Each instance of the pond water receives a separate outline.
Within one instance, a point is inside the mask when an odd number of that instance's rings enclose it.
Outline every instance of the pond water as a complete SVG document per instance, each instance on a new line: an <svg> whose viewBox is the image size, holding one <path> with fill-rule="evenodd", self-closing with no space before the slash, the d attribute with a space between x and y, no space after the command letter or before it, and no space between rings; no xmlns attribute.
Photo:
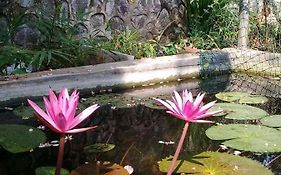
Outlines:
<svg viewBox="0 0 281 175"><path fill-rule="evenodd" d="M149 174L157 175L164 174L159 171L157 162L166 157L174 154L177 145L177 141L180 136L184 122L173 117L167 114L156 106L152 107L150 100L137 101L140 99L155 96L160 98L167 94L170 96L174 90L189 89L195 94L201 91L208 93L206 102L211 101L215 99L214 94L223 91L240 91L263 95L270 99L267 103L260 105L255 105L265 110L270 114L281 114L280 84L280 80L260 77L253 77L245 75L236 75L232 74L215 77L211 79L179 81L171 84L164 82L156 86L148 86L144 85L143 88L122 92L122 95L116 95L112 94L109 99L114 101L115 97L121 97L124 103L115 105L105 105L98 110L92 117L83 123L84 126L99 125L97 129L84 133L74 134L71 140L66 143L63 167L71 171L81 165L97 160L115 162L123 166L129 165L134 168L134 174L146 175ZM58 149L55 143L53 144L24 153L12 154L3 149L0 149L0 175L30 175L34 174L34 168L42 166L55 166ZM185 158L206 151L217 151L235 153L233 149L222 150L220 146L221 141L212 141L206 136L205 131L212 124L197 124L191 123L180 157ZM242 151L241 155L257 160L268 167L276 174L281 174L281 158L278 157L280 153L272 154L257 154ZM31 125L37 127L38 123L32 118L22 120L7 108L1 107L0 120L0 124L14 123ZM110 143L116 145L113 150L103 153L88 153L84 151L84 147L95 143ZM47 142L50 143L59 137L47 129L44 130L47 135ZM86 104L91 101L84 96L81 100ZM223 120L219 117L212 117L217 123ZM228 123L237 123L237 121L231 120L227 120ZM249 121L243 121L239 123L249 123Z"/></svg>

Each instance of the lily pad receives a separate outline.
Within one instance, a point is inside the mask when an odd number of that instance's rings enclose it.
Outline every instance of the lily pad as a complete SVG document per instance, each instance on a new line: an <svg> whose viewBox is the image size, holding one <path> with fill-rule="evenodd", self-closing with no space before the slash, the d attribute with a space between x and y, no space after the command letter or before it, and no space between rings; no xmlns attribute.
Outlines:
<svg viewBox="0 0 281 175"><path fill-rule="evenodd" d="M179 160L178 159L177 164L176 173L184 173L202 175L211 175L209 174L216 175L247 175L252 174L256 175L260 174L267 175L273 175L273 173L265 167L256 161L243 157L232 155L226 153L212 152L204 152L192 157L191 161ZM171 162L170 158L161 160L159 163L159 168L161 172L166 172Z"/></svg>
<svg viewBox="0 0 281 175"><path fill-rule="evenodd" d="M88 153L95 153L106 152L111 150L115 148L115 145L113 144L99 143L98 143L84 147L84 151Z"/></svg>
<svg viewBox="0 0 281 175"><path fill-rule="evenodd" d="M281 132L275 129L264 126L253 125L237 124L228 124L230 125L225 125L213 126L206 130L206 134L210 139L215 140L227 140L222 143L229 147L240 150L256 152L281 152Z"/></svg>
<svg viewBox="0 0 281 175"><path fill-rule="evenodd" d="M217 98L223 101L231 102L235 102L247 104L262 104L267 102L269 100L266 97L258 95L253 95L248 93L242 92L221 92L215 95L216 97Z"/></svg>
<svg viewBox="0 0 281 175"><path fill-rule="evenodd" d="M38 167L37 169L36 167L35 174L38 175L54 175L55 173L56 167ZM60 174L63 175L69 175L69 171L65 169L62 168Z"/></svg>
<svg viewBox="0 0 281 175"><path fill-rule="evenodd" d="M263 118L260 120L263 125L271 127L281 127L281 115L273 115Z"/></svg>
<svg viewBox="0 0 281 175"><path fill-rule="evenodd" d="M46 138L45 134L40 130L36 128L28 126L23 125L9 124L3 124L1 125L0 126L0 144L3 148L12 153L17 153L29 151L39 146L39 144L45 142Z"/></svg>
<svg viewBox="0 0 281 175"><path fill-rule="evenodd" d="M33 108L29 106L22 105L18 107L13 110L13 113L18 116L22 118L23 119L29 119L33 117L34 116L34 112ZM45 102L41 101L37 103L36 103L40 108L44 109L44 103Z"/></svg>
<svg viewBox="0 0 281 175"><path fill-rule="evenodd" d="M242 104L226 103L216 103L211 109L211 111L223 110L222 114L220 114L218 115L226 114L225 118L229 119L244 120L253 120L262 118L268 115L269 114L265 111L259 108L247 105Z"/></svg>

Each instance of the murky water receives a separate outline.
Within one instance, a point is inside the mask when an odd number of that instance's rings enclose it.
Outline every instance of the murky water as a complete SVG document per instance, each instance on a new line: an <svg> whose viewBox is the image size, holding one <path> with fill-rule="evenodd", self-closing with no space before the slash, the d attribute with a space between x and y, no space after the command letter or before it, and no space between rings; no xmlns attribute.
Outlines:
<svg viewBox="0 0 281 175"><path fill-rule="evenodd" d="M181 133L184 122L173 117L165 113L165 111L150 108L143 105L137 105L133 107L113 108L109 106L105 106L101 108L89 119L82 124L86 126L93 125L99 125L97 129L84 133L76 134L72 136L72 140L66 143L63 168L71 170L90 161L101 160L115 162L123 165L131 165L134 169L134 174L138 174L142 175L153 174L164 174L158 171L157 161L175 153L177 141ZM280 83L265 79L246 76L230 75L226 75L221 77L216 77L212 79L205 79L204 81L194 80L180 81L175 84L164 83L154 87L147 87L145 86L141 89L136 89L132 91L124 92L124 94L137 96L139 98L155 95L166 94L171 94L173 90L189 89L195 94L201 91L209 93L205 102L215 99L213 94L222 91L232 91L236 90L265 95L271 98L268 103L258 106L272 114L281 114ZM48 165L55 166L58 147L52 146L34 149L32 152L17 154L11 154L0 148L0 175L32 175L36 167L44 166ZM220 143L212 141L205 136L205 130L212 125L208 124L191 124L185 142L182 152L180 156L184 158L209 150L214 151L221 150ZM259 161L273 170L277 174L281 174L281 158L278 157L279 154L263 154L259 155L246 152L240 154ZM0 123L18 123L27 124L38 127L38 123L32 119L28 120L21 120L11 112L2 108L0 115ZM105 153L93 154L88 154L82 150L84 147L95 143L111 143L116 145L114 150ZM46 130L48 137L48 142L57 139L58 135ZM233 154L234 150L225 150ZM220 121L218 116L213 120ZM235 122L230 120L229 122Z"/></svg>

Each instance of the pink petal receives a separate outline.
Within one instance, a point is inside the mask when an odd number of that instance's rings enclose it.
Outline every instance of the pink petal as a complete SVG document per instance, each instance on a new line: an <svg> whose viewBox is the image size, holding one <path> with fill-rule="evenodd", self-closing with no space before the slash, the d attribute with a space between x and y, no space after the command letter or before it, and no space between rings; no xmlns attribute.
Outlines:
<svg viewBox="0 0 281 175"><path fill-rule="evenodd" d="M177 112L177 113L181 114L182 111L178 109L180 108L177 107L177 104L174 103L169 100L166 100L167 103L172 107L173 111Z"/></svg>
<svg viewBox="0 0 281 175"><path fill-rule="evenodd" d="M200 106L205 95L206 94L201 94L199 93L196 98L193 104L194 107L196 108L200 107Z"/></svg>
<svg viewBox="0 0 281 175"><path fill-rule="evenodd" d="M222 112L224 110L220 110L218 111L205 113L196 117L196 119L198 119L210 117Z"/></svg>
<svg viewBox="0 0 281 175"><path fill-rule="evenodd" d="M175 111L174 110L170 105L171 104L169 104L163 100L159 99L154 99L157 100L159 102L171 111Z"/></svg>
<svg viewBox="0 0 281 175"><path fill-rule="evenodd" d="M56 117L58 122L56 123L57 125L60 129L60 130L64 132L68 130L70 128L67 128L67 124L68 126L65 116L61 113L57 116Z"/></svg>
<svg viewBox="0 0 281 175"><path fill-rule="evenodd" d="M92 114L95 110L99 108L100 107L96 104L94 105L93 105L87 108L83 111L77 116L73 119L71 125L70 123L69 129L74 128L76 126Z"/></svg>
<svg viewBox="0 0 281 175"><path fill-rule="evenodd" d="M205 120L195 120L191 122L198 123L215 123L213 121Z"/></svg>
<svg viewBox="0 0 281 175"><path fill-rule="evenodd" d="M49 125L53 126L51 127L58 131L60 131L60 130L56 124L54 122L50 116L49 116L39 107L32 101L28 99L29 100L27 100L30 105L35 111L39 116L35 115L42 121L46 121L43 123L46 123L47 121L48 125ZM42 119L39 118L42 117Z"/></svg>
<svg viewBox="0 0 281 175"><path fill-rule="evenodd" d="M53 110L54 114L54 115L58 115L60 112L60 110L57 97L56 96L54 93L50 88L49 90L49 100Z"/></svg>
<svg viewBox="0 0 281 175"><path fill-rule="evenodd" d="M217 101L213 101L207 104L202 107L201 106L200 113L202 111L206 111L210 109L212 107L213 107L216 102Z"/></svg>
<svg viewBox="0 0 281 175"><path fill-rule="evenodd" d="M185 91L184 89L182 93L183 105L185 105L187 101L191 101L189 99L189 94L187 90L185 88ZM184 106L183 107L184 109Z"/></svg>
<svg viewBox="0 0 281 175"><path fill-rule="evenodd" d="M75 98L70 98L69 102L68 103L68 108L65 115L67 121L70 121L68 122L72 121L75 115L78 104L78 98L76 97L77 98L73 97Z"/></svg>
<svg viewBox="0 0 281 175"><path fill-rule="evenodd" d="M182 111L183 107L183 102L181 97L177 91L174 91L175 98L173 97L175 104L177 104L177 107L179 111Z"/></svg>
<svg viewBox="0 0 281 175"><path fill-rule="evenodd" d="M182 115L177 113L173 113L172 111L166 111L166 113L168 113L178 118L186 121L186 120L185 116Z"/></svg>
<svg viewBox="0 0 281 175"><path fill-rule="evenodd" d="M191 92L189 92L188 95L188 101L191 101L189 102L193 103L193 96Z"/></svg>
<svg viewBox="0 0 281 175"><path fill-rule="evenodd" d="M68 101L70 97L69 96L68 92L66 88L65 88L61 90L59 94L58 100L59 102L59 106L63 114L65 115L67 111L68 107Z"/></svg>
<svg viewBox="0 0 281 175"><path fill-rule="evenodd" d="M55 132L59 133L63 133L63 131L59 130L46 121L43 117L39 116L39 114L35 113L36 118L43 124L47 126L48 128Z"/></svg>
<svg viewBox="0 0 281 175"><path fill-rule="evenodd" d="M70 98L76 98L74 97L79 96L79 92L76 91L78 90L74 90L71 95Z"/></svg>
<svg viewBox="0 0 281 175"><path fill-rule="evenodd" d="M71 134L82 132L94 129L95 128L97 128L97 126L92 126L90 127L84 128L74 129L66 131L66 133Z"/></svg>
<svg viewBox="0 0 281 175"><path fill-rule="evenodd" d="M49 117L53 120L55 124L58 124L59 123L59 122L56 115L54 114L53 109L50 103L46 97L43 97L43 98L47 112ZM59 127L58 125L56 126Z"/></svg>
<svg viewBox="0 0 281 175"><path fill-rule="evenodd" d="M43 97L44 102L47 114L50 116L54 116L54 114L53 110L49 101L46 97Z"/></svg>
<svg viewBox="0 0 281 175"><path fill-rule="evenodd" d="M193 110L192 107L192 103L189 101L187 101L185 105L183 113L187 116L190 116L188 115L192 114Z"/></svg>

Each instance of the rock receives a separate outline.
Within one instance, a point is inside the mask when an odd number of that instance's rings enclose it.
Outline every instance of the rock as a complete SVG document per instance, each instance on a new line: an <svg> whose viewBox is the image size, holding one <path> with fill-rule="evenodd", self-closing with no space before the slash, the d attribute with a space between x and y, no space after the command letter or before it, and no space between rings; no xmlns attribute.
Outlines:
<svg viewBox="0 0 281 175"><path fill-rule="evenodd" d="M36 48L38 46L39 42L39 39L40 35L38 30L33 29L25 24L19 27L15 33L13 40L16 45L22 46L26 48Z"/></svg>

